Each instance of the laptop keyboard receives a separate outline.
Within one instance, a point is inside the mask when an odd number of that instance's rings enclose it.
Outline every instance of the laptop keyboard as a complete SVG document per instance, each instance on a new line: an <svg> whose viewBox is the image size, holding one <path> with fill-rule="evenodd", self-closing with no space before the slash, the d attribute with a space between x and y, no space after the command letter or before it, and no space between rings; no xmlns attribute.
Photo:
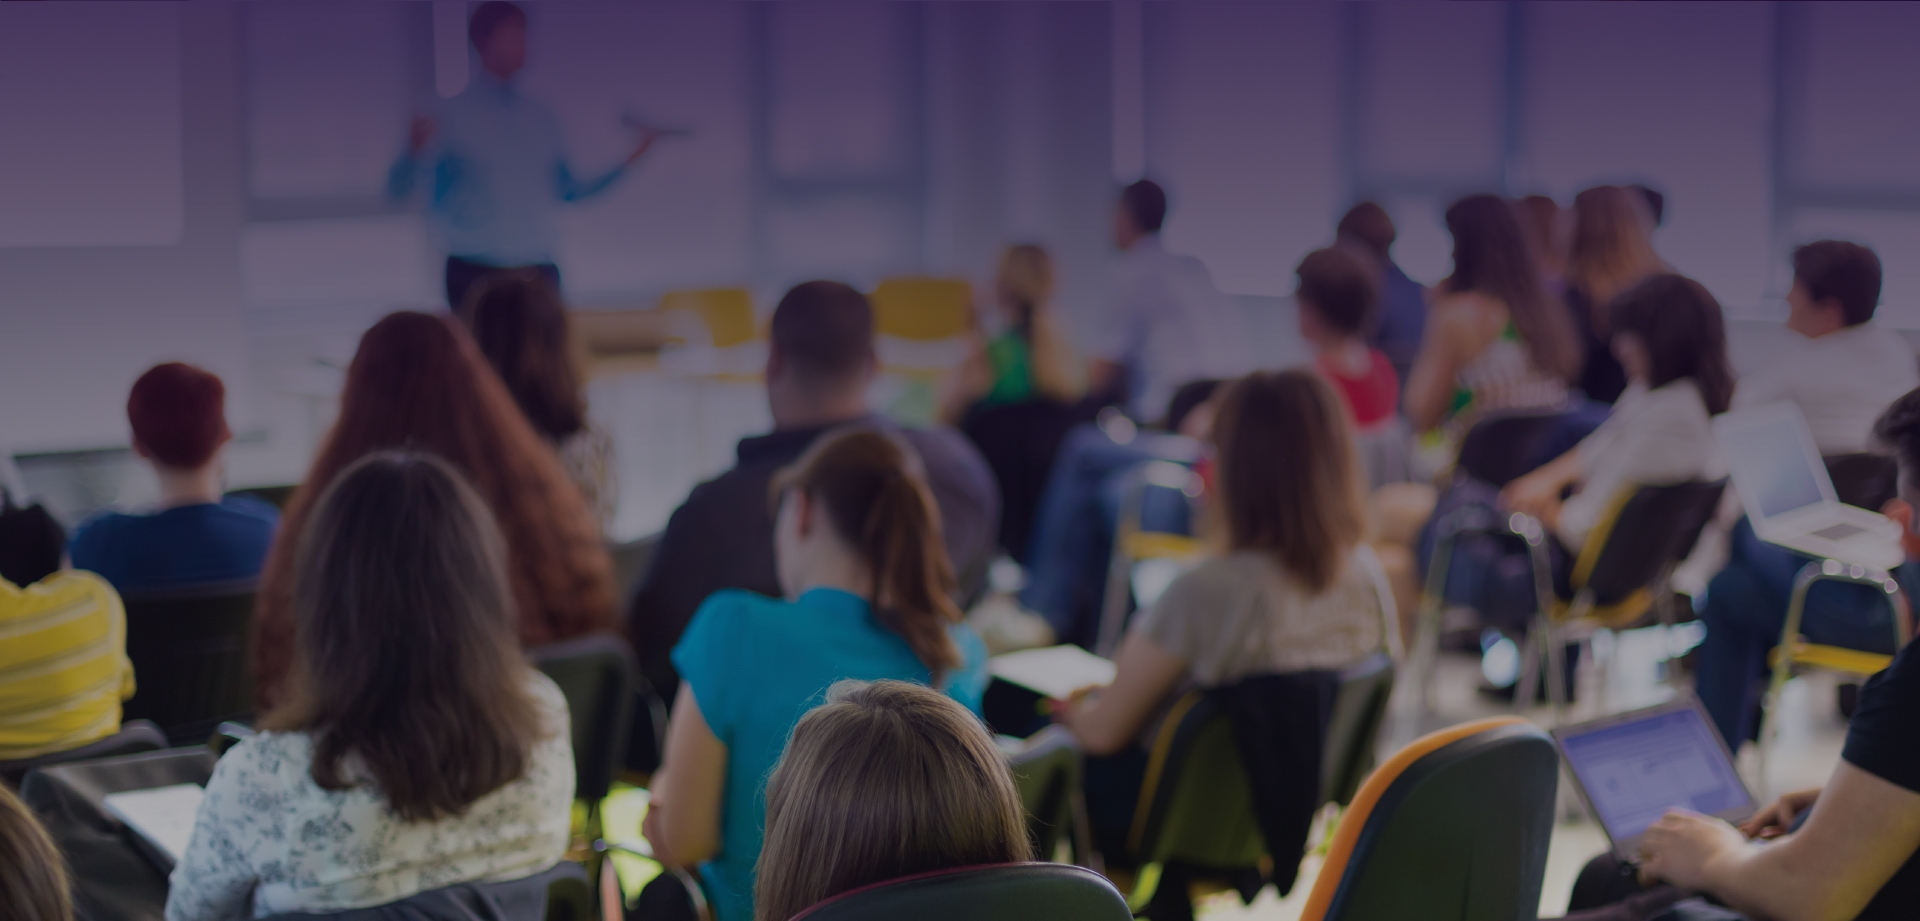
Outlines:
<svg viewBox="0 0 1920 921"><path fill-rule="evenodd" d="M1811 532L1812 535L1826 540L1837 541L1865 532L1867 529L1848 523L1839 523Z"/></svg>

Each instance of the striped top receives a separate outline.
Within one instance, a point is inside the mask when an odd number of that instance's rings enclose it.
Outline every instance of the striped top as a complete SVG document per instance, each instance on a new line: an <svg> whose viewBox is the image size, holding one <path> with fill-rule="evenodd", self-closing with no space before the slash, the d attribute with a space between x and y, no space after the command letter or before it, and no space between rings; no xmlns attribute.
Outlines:
<svg viewBox="0 0 1920 921"><path fill-rule="evenodd" d="M119 597L105 580L89 571L61 571L23 589L0 578L0 761L27 758L82 746L117 732L121 721L121 701L134 694L134 672L125 652L125 614Z"/></svg>
<svg viewBox="0 0 1920 921"><path fill-rule="evenodd" d="M1508 331L1488 344L1477 356L1457 372L1457 384L1471 397L1464 409L1476 415L1499 410L1555 408L1565 404L1569 396L1568 383L1536 366L1526 347L1508 326Z"/></svg>

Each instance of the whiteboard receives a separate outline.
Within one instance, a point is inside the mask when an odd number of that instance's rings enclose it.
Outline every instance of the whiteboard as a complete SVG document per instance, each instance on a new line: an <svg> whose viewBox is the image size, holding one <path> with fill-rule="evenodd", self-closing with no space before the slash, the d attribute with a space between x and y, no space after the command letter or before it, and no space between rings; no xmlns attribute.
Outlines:
<svg viewBox="0 0 1920 921"><path fill-rule="evenodd" d="M5 142L0 144L0 247L171 245L178 242L184 229L183 196L179 8L173 4L104 2L80 4L0 3L0 124L5 126Z"/></svg>

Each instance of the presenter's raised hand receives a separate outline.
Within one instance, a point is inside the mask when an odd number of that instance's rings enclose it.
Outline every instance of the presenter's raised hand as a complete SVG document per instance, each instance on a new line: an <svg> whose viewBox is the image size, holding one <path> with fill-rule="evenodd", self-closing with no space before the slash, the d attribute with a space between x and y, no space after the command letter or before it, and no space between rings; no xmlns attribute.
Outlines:
<svg viewBox="0 0 1920 921"><path fill-rule="evenodd" d="M420 154L432 140L437 132L437 125L432 118L424 115L416 114L411 121L408 144L409 151L414 154Z"/></svg>

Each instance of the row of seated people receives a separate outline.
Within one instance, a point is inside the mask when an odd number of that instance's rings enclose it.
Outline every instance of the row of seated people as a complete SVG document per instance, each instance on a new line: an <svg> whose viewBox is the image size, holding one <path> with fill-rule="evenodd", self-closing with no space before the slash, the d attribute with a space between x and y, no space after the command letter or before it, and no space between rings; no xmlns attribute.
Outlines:
<svg viewBox="0 0 1920 921"><path fill-rule="evenodd" d="M302 616L290 697L217 767L169 896L168 917L192 918L385 901L424 888L424 879L511 877L550 864L565 847L571 788L564 699L518 657L503 544L480 497L449 464L426 456L381 451L350 465L318 499L295 553L296 605ZM667 861L696 861L684 848L714 847L705 869L726 916L770 918L833 890L807 889L785 904L752 905L793 883L781 873L836 880L816 864L788 872L779 844L786 768L761 785L783 750L809 752L793 721L839 677L903 678L959 696L977 657L940 590L948 583L932 504L903 447L881 433L857 430L829 436L783 479L777 556L792 602L723 593L706 604L675 653L688 677L646 832ZM1130 633L1114 686L1094 699L1062 703L1058 717L1095 752L1121 747L1176 682L1275 669L1274 659L1321 649L1331 663L1372 645L1382 631L1371 589L1354 583L1358 494L1344 418L1330 387L1313 375L1286 372L1238 380L1224 393L1216 423L1222 494L1244 496L1227 516L1238 554L1184 576ZM1915 685L1906 654L1864 690L1862 712L1831 790L1793 795L1763 813L1748 830L1785 839L1756 849L1729 826L1679 812L1647 836L1645 868L1677 885L1706 891L1759 917L1796 916L1809 905L1838 917L1896 917L1914 877L1910 859L1920 841L1920 794L1913 793ZM1324 487L1327 534L1294 533L1260 515L1298 507L1267 472L1278 466ZM870 770L924 777L916 758L870 742L864 731L825 755L848 797L887 787L842 776L847 758L882 758ZM1920 467L1920 392L1903 398L1879 427L1909 471ZM758 824L733 822L739 798L754 815L765 809L768 849L747 865L746 893L723 894L727 852L761 844ZM1306 583L1247 604L1221 594L1221 573L1253 565L1265 581ZM833 648L798 626L830 617L835 607L868 615ZM1181 599L1215 599L1208 609L1253 630L1193 628ZM875 607L849 587L924 601L919 618ZM1275 625L1260 614L1305 622L1297 645L1263 644ZM993 770L954 782L962 793L1006 784L1003 762L990 753ZM927 788L908 784L901 814L925 808ZM1317 593L1305 582L1317 568L1336 577ZM987 744L977 721L960 716L974 744ZM868 542L849 537L847 517L862 522ZM1013 840L1015 857L1025 848L1016 805ZM817 842L818 829L793 828L798 841ZM1633 893L1643 906L1676 893ZM736 760L760 755L758 770L741 771ZM728 899L747 898L744 916L727 910ZM703 667L736 679L708 684ZM1802 830L1786 829L1817 800ZM1324 550L1352 546L1344 562Z"/></svg>

